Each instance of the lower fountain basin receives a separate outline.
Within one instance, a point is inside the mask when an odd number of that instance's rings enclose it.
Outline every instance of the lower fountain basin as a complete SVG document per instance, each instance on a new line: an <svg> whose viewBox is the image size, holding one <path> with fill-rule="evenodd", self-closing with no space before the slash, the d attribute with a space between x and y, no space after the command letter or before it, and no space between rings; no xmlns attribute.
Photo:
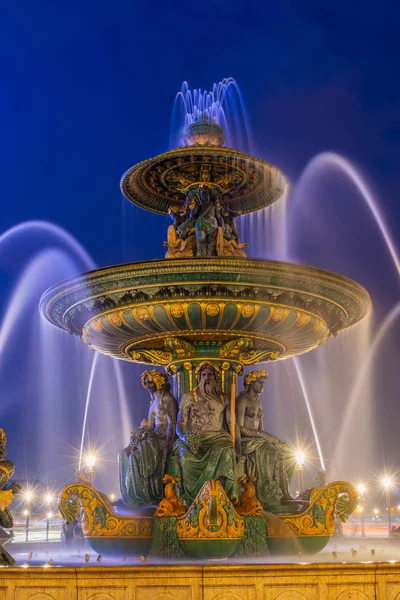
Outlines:
<svg viewBox="0 0 400 600"><path fill-rule="evenodd" d="M358 322L371 307L369 295L363 287L346 277L314 267L265 260L227 257L212 258L168 259L125 264L97 270L69 279L46 291L41 300L40 310L47 320L66 331L80 336L83 341L97 351L121 359L167 366L186 352L187 356L205 355L208 345L222 357L235 355L243 365L286 358L308 352L326 341L328 337Z"/></svg>

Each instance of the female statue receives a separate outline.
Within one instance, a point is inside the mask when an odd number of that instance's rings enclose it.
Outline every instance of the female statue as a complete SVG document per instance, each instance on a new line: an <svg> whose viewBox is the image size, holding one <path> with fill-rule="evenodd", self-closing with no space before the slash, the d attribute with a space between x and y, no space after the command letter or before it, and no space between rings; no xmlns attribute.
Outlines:
<svg viewBox="0 0 400 600"><path fill-rule="evenodd" d="M171 393L167 375L163 374L153 368L142 373L141 380L143 387L149 390L151 399L148 417L141 422L141 426L133 431L129 446L119 454L120 486L123 499L126 503L135 504L158 504L164 497L162 480L164 475L166 460L175 440L176 417L178 408L176 400Z"/></svg>
<svg viewBox="0 0 400 600"><path fill-rule="evenodd" d="M256 477L257 496L265 509L270 509L277 506L280 501L292 500L289 489L296 465L294 454L288 444L282 442L277 438L264 431L263 422L263 413L259 397L263 391L268 374L266 370L250 372L244 379L244 389L236 400L236 415L241 434L241 452L244 459L244 471L247 476Z"/></svg>

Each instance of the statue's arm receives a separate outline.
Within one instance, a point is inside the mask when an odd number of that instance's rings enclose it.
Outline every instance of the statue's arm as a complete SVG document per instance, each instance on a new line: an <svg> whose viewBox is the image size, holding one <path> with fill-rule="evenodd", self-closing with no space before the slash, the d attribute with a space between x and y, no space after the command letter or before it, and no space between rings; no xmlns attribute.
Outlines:
<svg viewBox="0 0 400 600"><path fill-rule="evenodd" d="M149 411L147 421L147 426L152 429L156 428L155 427L155 417L154 413L153 402L151 402L149 409Z"/></svg>
<svg viewBox="0 0 400 600"><path fill-rule="evenodd" d="M185 441L186 436L190 431L190 406L192 398L192 394L184 394L181 401L179 411L177 417L177 421L176 432L178 437L184 441Z"/></svg>
<svg viewBox="0 0 400 600"><path fill-rule="evenodd" d="M167 418L167 431L166 436L167 446L167 450L170 451L175 440L176 434L177 412L177 404L175 398L171 395L166 399L164 399L164 404L166 408Z"/></svg>
<svg viewBox="0 0 400 600"><path fill-rule="evenodd" d="M231 411L229 395L225 394L225 416L227 424L227 429L231 434ZM240 445L241 435L241 430L238 423L236 413L235 415L234 423L235 425L235 445L237 454L239 455L241 447Z"/></svg>

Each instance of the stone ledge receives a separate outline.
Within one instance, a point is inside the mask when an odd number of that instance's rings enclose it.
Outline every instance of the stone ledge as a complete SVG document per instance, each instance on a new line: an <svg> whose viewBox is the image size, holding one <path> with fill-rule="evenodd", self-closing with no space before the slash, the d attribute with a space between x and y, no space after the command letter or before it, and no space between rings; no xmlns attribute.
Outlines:
<svg viewBox="0 0 400 600"><path fill-rule="evenodd" d="M0 570L0 600L299 600L400 600L400 564L381 563L359 564L320 564L305 565L291 564L267 565L186 565L103 567L94 566L78 567L51 567L5 568Z"/></svg>

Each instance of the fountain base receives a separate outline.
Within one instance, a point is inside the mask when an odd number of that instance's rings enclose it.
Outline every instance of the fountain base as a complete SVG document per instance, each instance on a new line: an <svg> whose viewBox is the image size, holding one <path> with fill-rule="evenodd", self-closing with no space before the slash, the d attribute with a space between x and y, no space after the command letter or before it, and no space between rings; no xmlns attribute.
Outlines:
<svg viewBox="0 0 400 600"><path fill-rule="evenodd" d="M76 483L66 486L60 495L59 504L60 510L67 522L75 518L79 519L83 533L93 550L101 555L130 556L152 556L164 559L190 559L202 560L246 556L315 554L325 547L334 532L337 518L344 522L357 506L357 491L347 482L333 482L322 488L309 489L301 498L302 510L298 513L298 503L294 514L274 514L264 511L259 514L248 515L240 514L240 506L231 503L219 481L207 481L185 514L169 516L143 515L143 511L132 509L132 514L118 514L106 496L87 484ZM76 502L81 508L78 516Z"/></svg>

